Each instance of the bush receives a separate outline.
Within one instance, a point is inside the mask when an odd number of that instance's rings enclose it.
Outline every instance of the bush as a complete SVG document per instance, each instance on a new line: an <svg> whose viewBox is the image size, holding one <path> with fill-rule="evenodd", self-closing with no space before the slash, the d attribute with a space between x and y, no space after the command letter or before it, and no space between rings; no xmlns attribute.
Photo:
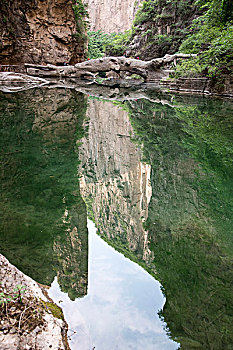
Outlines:
<svg viewBox="0 0 233 350"><path fill-rule="evenodd" d="M131 31L129 30L122 33L111 33L109 37L109 39L105 44L105 54L107 55L118 56L122 56L126 50L131 36Z"/></svg>
<svg viewBox="0 0 233 350"><path fill-rule="evenodd" d="M92 59L99 58L104 56L104 45L108 40L109 35L107 34L105 34L99 30L97 31L88 31L88 58Z"/></svg>

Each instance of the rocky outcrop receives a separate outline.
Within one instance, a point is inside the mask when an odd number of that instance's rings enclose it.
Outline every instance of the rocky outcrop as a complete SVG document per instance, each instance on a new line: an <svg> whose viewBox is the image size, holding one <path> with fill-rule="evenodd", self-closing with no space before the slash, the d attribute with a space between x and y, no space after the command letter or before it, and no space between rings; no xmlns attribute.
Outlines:
<svg viewBox="0 0 233 350"><path fill-rule="evenodd" d="M48 77L55 77L64 78L62 77L85 79L94 80L98 72L108 72L136 74L140 76L146 81L153 81L169 76L169 71L162 69L165 66L178 59L186 59L197 56L194 54L186 54L178 53L180 54L169 55L149 61L143 61L138 59L134 59L123 57L105 57L97 59L94 59L77 64L73 66L57 67L53 65L49 65L45 66L29 64L26 65L28 74L33 76Z"/></svg>
<svg viewBox="0 0 233 350"><path fill-rule="evenodd" d="M233 97L233 80L231 75L225 76L223 74L219 80L213 78L205 77L190 78L186 77L181 78L177 79L166 79L161 81L160 83L163 87L167 87L171 90L183 93L191 93L221 95L219 96Z"/></svg>
<svg viewBox="0 0 233 350"><path fill-rule="evenodd" d="M84 41L77 27L72 0L20 0L0 1L0 11L1 15L0 22L0 64L20 64L25 62L43 64L49 63L56 64L64 64L64 62L68 62L72 64L80 62L84 59Z"/></svg>
<svg viewBox="0 0 233 350"><path fill-rule="evenodd" d="M69 348L66 337L67 326L63 319L55 317L51 310L56 308L56 312L62 316L62 312L45 294L44 290L34 281L29 277L25 275L14 266L2 255L0 255L1 302L5 296L8 299L16 294L15 289L23 287L25 291L20 302L16 299L6 302L5 311L1 303L0 346L1 350L23 350L27 349L46 350L54 349L55 350L68 350Z"/></svg>
<svg viewBox="0 0 233 350"><path fill-rule="evenodd" d="M179 46L186 36L190 34L193 30L191 26L193 21L200 13L196 5L194 0L179 1L157 0L158 1L150 0L145 0L135 17L134 28L132 36L129 41L128 48L125 55L134 57L138 56L144 60L150 60L157 57L161 57L167 54L172 54L178 51Z"/></svg>
<svg viewBox="0 0 233 350"><path fill-rule="evenodd" d="M134 16L140 2L140 0L127 0L123 1L119 0L105 0L101 1L95 0L85 0L88 6L88 10L90 23L90 29L95 31L100 30L105 33L120 32L130 29Z"/></svg>

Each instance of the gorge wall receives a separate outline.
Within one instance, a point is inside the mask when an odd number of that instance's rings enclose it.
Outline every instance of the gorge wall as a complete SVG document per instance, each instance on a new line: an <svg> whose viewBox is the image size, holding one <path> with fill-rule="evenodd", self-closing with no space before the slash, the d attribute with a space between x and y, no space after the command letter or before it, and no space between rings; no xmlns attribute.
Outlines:
<svg viewBox="0 0 233 350"><path fill-rule="evenodd" d="M74 64L84 60L84 41L77 27L72 0L52 0L48 1L38 0L10 0L10 1L0 1L0 11L1 15L0 22L0 64L6 65L11 64L33 63L44 64L50 63L58 65L67 62Z"/></svg>
<svg viewBox="0 0 233 350"><path fill-rule="evenodd" d="M117 32L122 32L126 30L130 29L132 22L139 4L142 0L126 0L123 2L120 0L102 0L101 2L97 0L86 0L88 7L89 16L90 24L90 29L95 31L100 30L106 33Z"/></svg>

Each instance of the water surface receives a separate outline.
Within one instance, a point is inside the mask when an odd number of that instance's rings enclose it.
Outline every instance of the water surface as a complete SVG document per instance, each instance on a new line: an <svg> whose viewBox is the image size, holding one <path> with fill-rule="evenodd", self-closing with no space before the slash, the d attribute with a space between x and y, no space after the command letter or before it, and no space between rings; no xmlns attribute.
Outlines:
<svg viewBox="0 0 233 350"><path fill-rule="evenodd" d="M62 307L66 318L72 331L69 332L71 349L78 349L86 350L94 348L104 350L113 349L151 349L178 349L178 344L169 340L164 329L166 325L158 318L158 311L163 307L165 300L160 289L160 284L139 266L123 256L122 254L118 253L98 236L94 224L88 220L89 240L89 267L88 292L85 297L71 301L66 293L61 292L56 279L49 291L50 297Z"/></svg>
<svg viewBox="0 0 233 350"><path fill-rule="evenodd" d="M179 343L185 349L232 350L233 338L233 267L232 263L233 241L233 190L232 103L228 101L194 97L184 97L152 91L142 98L135 90L133 99L122 98L114 102L88 97L74 90L52 89L44 88L0 96L1 152L0 244L2 253L17 267L40 283L49 285L53 282L51 292L56 300L61 300L67 320L73 330L77 331L70 339L72 347L104 349L176 349ZM90 222L88 244L87 216L95 223L97 234ZM114 90L111 94L118 98L118 92Z"/></svg>

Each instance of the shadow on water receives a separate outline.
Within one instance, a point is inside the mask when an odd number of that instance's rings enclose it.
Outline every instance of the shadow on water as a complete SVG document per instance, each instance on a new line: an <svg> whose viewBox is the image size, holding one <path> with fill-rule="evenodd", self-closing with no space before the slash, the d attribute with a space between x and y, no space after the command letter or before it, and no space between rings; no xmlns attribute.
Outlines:
<svg viewBox="0 0 233 350"><path fill-rule="evenodd" d="M76 142L83 134L82 124L85 113L85 97L81 94L70 91L51 89L37 89L11 95L1 95L0 105L1 109L1 135L0 139L1 147L1 202L0 239L1 251L10 261L26 274L42 284L51 284L56 274L62 289L69 293L70 299L87 294L87 257L88 253L86 211L85 205L80 195L77 172L78 162L78 149Z"/></svg>

